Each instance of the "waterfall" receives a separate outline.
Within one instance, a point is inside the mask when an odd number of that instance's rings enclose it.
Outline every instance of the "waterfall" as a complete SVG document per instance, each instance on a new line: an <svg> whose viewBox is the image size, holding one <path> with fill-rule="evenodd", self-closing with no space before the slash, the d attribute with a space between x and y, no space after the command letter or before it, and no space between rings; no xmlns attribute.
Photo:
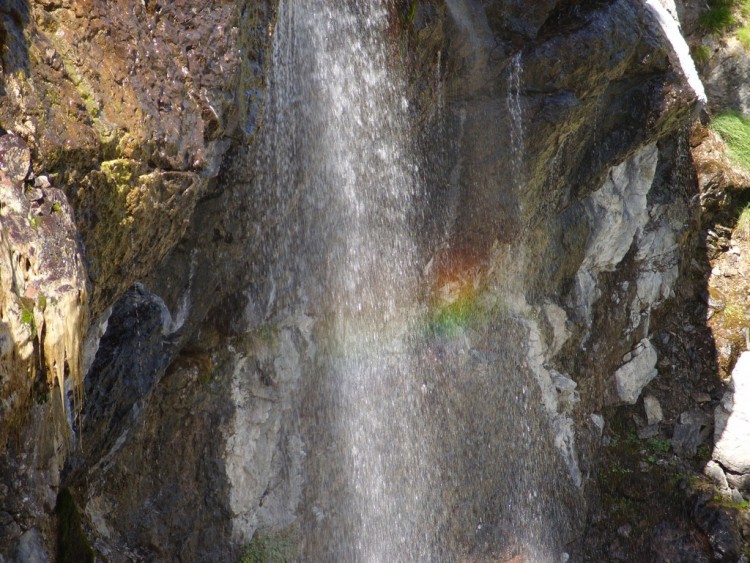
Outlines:
<svg viewBox="0 0 750 563"><path fill-rule="evenodd" d="M264 210L259 224L269 276L266 320L288 327L300 312L315 321L310 344L299 343L299 355L304 357L300 387L299 425L305 453L305 483L298 515L301 532L301 560L375 562L506 559L521 555L538 562L552 561L560 546L565 469L559 464L539 388L530 369L528 321L504 317L508 307L479 297L481 281L459 256L448 261L457 267L430 275L420 242L426 189L420 182L421 157L412 140L411 104L391 31L398 18L389 2L281 1L275 30L263 137L259 153L255 207ZM508 102L514 131L509 150L520 172L523 146L523 127L520 109L520 59L514 61ZM436 297L425 288L437 286Z"/></svg>
<svg viewBox="0 0 750 563"><path fill-rule="evenodd" d="M270 83L269 120L260 192L275 192L271 222L277 222L276 232L268 240L267 255L277 264L274 284L278 301L283 294L299 294L321 321L315 369L305 374L303 413L308 414L306 442L308 480L302 517L305 528L304 559L313 560L368 561L429 560L435 527L428 509L432 492L427 431L420 423L421 394L409 338L418 312L417 280L418 256L413 234L415 201L420 197L417 162L409 145L409 104L402 79L393 68L395 54L385 39L391 19L386 2L344 3L318 0L280 2Z"/></svg>

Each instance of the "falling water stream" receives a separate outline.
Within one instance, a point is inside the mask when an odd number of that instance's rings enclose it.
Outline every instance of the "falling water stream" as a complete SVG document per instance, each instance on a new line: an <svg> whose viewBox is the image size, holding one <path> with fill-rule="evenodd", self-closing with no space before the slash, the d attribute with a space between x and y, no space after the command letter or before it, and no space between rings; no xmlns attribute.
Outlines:
<svg viewBox="0 0 750 563"><path fill-rule="evenodd" d="M269 151L273 161L271 180L275 188L280 231L274 243L285 255L276 260L288 269L282 276L310 302L322 324L318 338L322 348L314 372L309 375L308 412L316 431L306 439L307 447L322 457L308 456L310 482L307 493L311 519L305 555L311 559L379 561L430 560L430 536L435 527L422 507L430 505L431 484L427 431L421 424L419 391L409 336L418 311L417 249L412 234L416 200L420 197L417 164L408 144L408 102L399 76L389 69L392 54L383 40L389 20L384 2L343 3L318 0L306 2L281 2L271 78L272 128Z"/></svg>
<svg viewBox="0 0 750 563"><path fill-rule="evenodd" d="M267 308L300 310L316 320L301 386L301 430L305 448L305 483L300 513L302 561L441 561L473 553L509 558L521 550L536 561L546 561L557 534L544 530L555 513L556 465L543 418L533 412L541 402L532 379L519 367L524 361L514 339L526 338L523 323L490 322L480 333L464 327L474 307L461 284L443 311L431 311L424 287L425 255L418 241L425 201L419 153L414 147L405 79L398 71L398 56L388 40L392 19L387 2L281 1L275 31L263 144L260 150L258 205L265 207L266 255L272 270ZM518 109L520 66L513 69L511 110ZM512 122L515 141L522 135L519 112Z"/></svg>

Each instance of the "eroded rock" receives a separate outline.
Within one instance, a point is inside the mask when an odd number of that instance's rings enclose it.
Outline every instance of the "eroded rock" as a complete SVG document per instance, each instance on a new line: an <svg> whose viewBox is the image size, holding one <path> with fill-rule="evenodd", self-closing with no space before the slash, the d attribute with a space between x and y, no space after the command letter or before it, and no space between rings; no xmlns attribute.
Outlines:
<svg viewBox="0 0 750 563"><path fill-rule="evenodd" d="M614 376L618 399L631 405L636 403L642 390L658 373L656 369L657 352L649 339L643 339L624 359L625 363L617 369Z"/></svg>
<svg viewBox="0 0 750 563"><path fill-rule="evenodd" d="M748 492L746 480L750 472L750 443L747 438L750 434L750 352L742 352L732 373L731 387L721 404L716 407L715 412L714 447L713 458L727 470L730 483L741 484L743 489Z"/></svg>

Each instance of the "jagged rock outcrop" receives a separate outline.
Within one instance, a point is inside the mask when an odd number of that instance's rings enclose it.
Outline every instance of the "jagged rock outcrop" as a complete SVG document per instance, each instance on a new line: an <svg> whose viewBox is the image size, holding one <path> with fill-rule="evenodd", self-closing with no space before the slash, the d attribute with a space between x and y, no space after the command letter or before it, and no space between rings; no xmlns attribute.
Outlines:
<svg viewBox="0 0 750 563"><path fill-rule="evenodd" d="M309 506L311 486L327 480L325 436L313 436L324 387L318 381L326 311L306 286L280 295L288 280L275 280L263 237L279 227L260 223L274 204L271 194L255 192L256 136L264 133L261 110L274 23L275 2L135 3L13 0L0 9L3 72L0 83L8 101L0 106L0 126L28 142L35 171L63 190L60 208L73 210L90 286L81 285L78 311L92 320L83 412L75 424L82 442L70 456L63 480L80 511L82 533L107 560L228 560L259 530L298 541L300 531L326 530L320 506ZM654 15L634 0L518 2L426 1L389 3L393 59L407 69L406 88L413 103L414 135L423 152L424 208L419 240L426 301L437 303L431 330L418 338L420 364L433 366L434 378L423 390L434 410L429 419L444 437L435 455L446 486L440 532L457 555L512 557L510 528L519 518L504 507L526 503L530 494L553 501L532 507L533 531L556 556L575 543L598 485L592 480L607 406L636 402L644 386L659 375L654 312L672 297L674 282L686 272L688 240L694 233L697 186L684 130L697 102ZM32 423L3 452L0 468L0 554L9 557L35 537L51 557L56 541L53 513L63 455L42 450L44 404L34 406ZM38 386L32 376L10 369L23 385L0 380L3 397ZM43 471L12 489L7 486L33 456ZM35 509L16 505L22 489L47 495ZM507 441L523 425L541 439L535 444ZM301 547L310 555L327 537L322 533ZM493 415L500 407L512 412L513 427ZM468 316L461 300L468 294L474 304ZM525 474L531 450L535 473Z"/></svg>
<svg viewBox="0 0 750 563"><path fill-rule="evenodd" d="M89 367L112 305L133 283L154 273L162 259L188 232L191 221L211 224L197 237L214 263L221 263L226 237L215 237L222 223L206 209L226 205L228 191L214 182L233 143L242 146L253 136L262 92L264 47L273 6L263 2L191 2L116 4L101 2L11 0L0 5L0 118L1 146L3 271L2 316L3 335L0 424L0 512L2 523L0 553L13 557L15 543L25 538L41 538L40 549L53 559L56 548L54 508L62 466L72 445L64 409L74 413L81 406L81 365ZM210 267L194 278L189 261L185 270L168 272L179 298L187 288L209 295L197 309L199 319L229 285L219 270ZM176 308L171 330L197 322ZM15 145L8 139L21 139L26 172L19 174L21 159L9 153ZM85 347L82 343L89 318L95 322ZM166 351L157 364L164 369L174 356ZM119 416L132 405L121 394ZM64 389L72 391L70 397L59 398ZM136 386L134 397L147 390Z"/></svg>

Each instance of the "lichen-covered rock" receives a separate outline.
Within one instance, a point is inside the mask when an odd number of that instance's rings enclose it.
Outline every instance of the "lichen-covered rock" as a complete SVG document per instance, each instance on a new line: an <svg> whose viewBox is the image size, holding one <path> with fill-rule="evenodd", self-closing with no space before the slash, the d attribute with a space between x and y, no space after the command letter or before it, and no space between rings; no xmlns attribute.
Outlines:
<svg viewBox="0 0 750 563"><path fill-rule="evenodd" d="M55 187L33 188L23 182L29 171L29 152L22 140L13 135L0 136L0 150L4 168L11 176L0 170L0 247L0 279L7 290L0 294L0 316L3 320L2 372L0 396L6 398L0 417L3 422L0 434L0 444L4 444L17 416L28 397L37 377L46 374L47 382L61 398L60 405L66 405L66 379L70 377L79 394L83 376L81 372L81 342L87 328L88 287L81 250L77 237L72 211L63 192ZM7 404L8 398L19 405Z"/></svg>
<svg viewBox="0 0 750 563"><path fill-rule="evenodd" d="M61 469L72 443L67 420L79 406L82 394L82 344L88 321L88 288L83 259L71 208L64 193L45 180L32 183L24 181L30 173L30 155L25 143L18 136L7 134L0 137L0 284L3 290L0 294L0 484L6 492L0 496L0 505L11 517L0 534L0 546L10 546L17 540L17 550L31 554L38 552L39 529L50 548L50 522L46 517L52 511Z"/></svg>
<svg viewBox="0 0 750 563"><path fill-rule="evenodd" d="M221 221L227 201L244 201L245 195L225 196L232 183L214 184L232 144L244 148L253 139L263 95L263 67L273 2L188 2L120 4L102 1L12 0L0 4L0 123L0 148L0 185L2 233L0 319L0 554L10 555L24 532L38 527L49 554L54 552L53 508L62 466L69 451L70 432L63 409L78 411L81 397L75 392L71 410L63 389L80 389L83 335L91 312L96 321L87 348L89 356L96 352L99 328L105 326L109 308L134 282L148 277L194 222L202 229L182 247L190 255L192 245L206 245L203 255L220 264L225 245L213 237L213 226ZM222 292L214 291L223 271L209 266L192 282L195 267L168 271L158 289L167 295L168 287L190 285L197 293L195 314L186 325L192 331ZM218 209L195 213L196 204L209 195ZM172 358L168 354L159 360L162 368Z"/></svg>
<svg viewBox="0 0 750 563"><path fill-rule="evenodd" d="M618 398L626 403L633 404L637 401L643 388L657 375L656 367L657 355L656 350L648 339L643 339L633 351L628 354L625 362L617 370L614 375Z"/></svg>
<svg viewBox="0 0 750 563"><path fill-rule="evenodd" d="M148 274L185 232L197 199L206 192L209 179L216 177L233 136L250 136L262 93L261 69L264 34L240 33L240 29L264 29L268 9L265 3L227 2L173 2L161 5L137 3L133 5L76 1L14 2L2 8L3 64L2 87L6 98L0 109L0 127L23 136L31 144L38 170L46 172L63 188L78 212L76 217L93 283L91 301L93 314L98 314L133 283Z"/></svg>

